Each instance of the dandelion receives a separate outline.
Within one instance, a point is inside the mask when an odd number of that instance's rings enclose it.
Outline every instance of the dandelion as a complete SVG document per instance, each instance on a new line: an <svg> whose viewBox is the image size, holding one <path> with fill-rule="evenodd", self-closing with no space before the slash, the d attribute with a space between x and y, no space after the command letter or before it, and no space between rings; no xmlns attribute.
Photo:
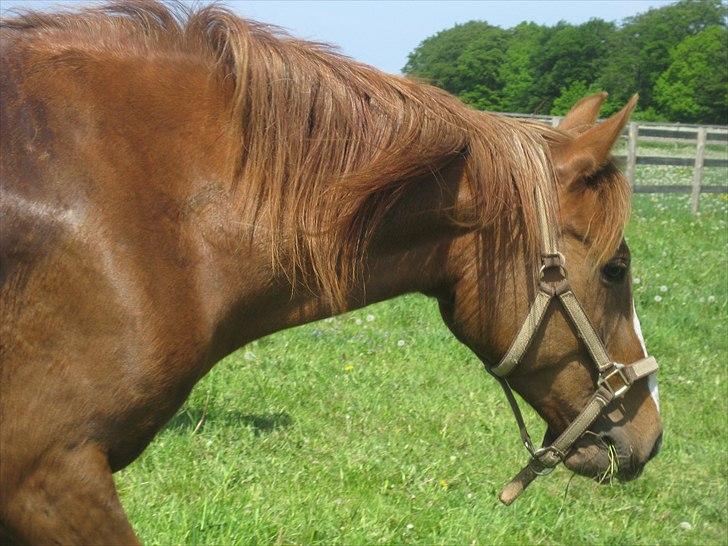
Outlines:
<svg viewBox="0 0 728 546"><path fill-rule="evenodd" d="M369 313L366 317L366 321L369 322L371 322L375 320L375 319L374 315L370 314Z"/></svg>
<svg viewBox="0 0 728 546"><path fill-rule="evenodd" d="M659 289L661 291L659 292L666 293L668 290L668 286L664 285L661 285Z"/></svg>
<svg viewBox="0 0 728 546"><path fill-rule="evenodd" d="M443 479L440 479L439 482L440 487L445 490L446 490L449 488L449 484L447 480Z"/></svg>
<svg viewBox="0 0 728 546"><path fill-rule="evenodd" d="M655 295L654 300L654 301L658 303L662 301L662 297L660 295Z"/></svg>
<svg viewBox="0 0 728 546"><path fill-rule="evenodd" d="M405 344L405 340L401 339L397 341L397 346L399 347L403 347Z"/></svg>
<svg viewBox="0 0 728 546"><path fill-rule="evenodd" d="M348 364L344 366L343 370L348 373L352 372L354 370L354 366L352 364Z"/></svg>

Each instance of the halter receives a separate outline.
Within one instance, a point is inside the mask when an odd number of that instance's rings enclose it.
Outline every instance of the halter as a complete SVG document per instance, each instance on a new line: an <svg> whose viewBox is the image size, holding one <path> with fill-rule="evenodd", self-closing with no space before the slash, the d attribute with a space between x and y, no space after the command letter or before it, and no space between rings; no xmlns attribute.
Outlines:
<svg viewBox="0 0 728 546"><path fill-rule="evenodd" d="M529 463L501 490L500 499L506 505L511 504L537 476L550 473L565 457L567 452L611 402L622 397L636 381L658 371L658 364L654 357L649 356L626 365L612 360L569 285L564 257L557 249L555 232L548 220L547 208L541 189L536 188L537 215L542 236L541 265L539 272L539 290L519 331L505 355L497 365L487 369L500 382L516 419L522 440L531 457ZM536 449L530 437L517 402L506 378L521 361L539 329L547 308L554 299L558 299L589 353L598 373L596 390L582 411L551 444Z"/></svg>

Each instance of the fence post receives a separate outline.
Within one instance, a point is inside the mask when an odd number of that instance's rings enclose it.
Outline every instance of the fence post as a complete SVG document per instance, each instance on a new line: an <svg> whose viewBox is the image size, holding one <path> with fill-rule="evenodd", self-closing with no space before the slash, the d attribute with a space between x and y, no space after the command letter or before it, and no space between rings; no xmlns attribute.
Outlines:
<svg viewBox="0 0 728 546"><path fill-rule="evenodd" d="M697 135L697 145L694 168L692 184L691 207L693 214L697 213L699 209L699 203L703 170L705 146L706 144L707 131L706 127L699 127Z"/></svg>
<svg viewBox="0 0 728 546"><path fill-rule="evenodd" d="M632 189L634 192L636 176L635 174L637 151L638 123L630 122L628 132L628 147L626 171L626 175Z"/></svg>

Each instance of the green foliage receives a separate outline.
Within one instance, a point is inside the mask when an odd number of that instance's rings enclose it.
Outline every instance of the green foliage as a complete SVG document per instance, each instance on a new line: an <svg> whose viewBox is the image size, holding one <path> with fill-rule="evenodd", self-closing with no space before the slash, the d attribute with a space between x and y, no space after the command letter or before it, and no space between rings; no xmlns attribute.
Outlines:
<svg viewBox="0 0 728 546"><path fill-rule="evenodd" d="M482 21L473 21L441 32L427 39L411 53L404 72L427 80L457 95L466 102L480 109L528 112L564 112L567 98L576 98L576 90L605 90L611 93L602 113L610 114L620 109L633 93L639 92L643 119L653 119L725 123L728 91L725 30L728 7L717 0L682 0L673 4L650 10L617 24L596 19L577 26L561 22L551 28L526 22L505 31ZM720 69L700 72L706 64ZM707 51L713 53L713 61L706 63Z"/></svg>
<svg viewBox="0 0 728 546"><path fill-rule="evenodd" d="M635 75L635 86L628 93L639 92L644 106L654 106L652 97L655 83L662 72L667 69L671 61L670 51L688 36L694 35L709 26L716 25L725 26L725 18L728 13L728 8L718 0L682 0L674 4L659 8L653 8L644 13L625 20L622 30L625 35L628 49L625 61L633 63L636 68ZM616 51L614 55L620 55L621 51Z"/></svg>
<svg viewBox="0 0 728 546"><path fill-rule="evenodd" d="M728 28L721 26L711 26L696 35L685 38L671 53L671 65L658 79L655 88L655 99L663 111L673 118L689 121L699 121L705 119L711 119L728 124L728 84Z"/></svg>
<svg viewBox="0 0 728 546"><path fill-rule="evenodd" d="M610 37L615 29L615 24L593 19L579 26L562 23L547 29L541 42L534 55L535 88L531 91L538 96L545 112L549 111L553 100L560 95L563 88L567 88L581 81L589 86L596 81L602 71L609 53L608 46Z"/></svg>
<svg viewBox="0 0 728 546"><path fill-rule="evenodd" d="M503 60L506 32L499 28L480 21L472 21L441 32L425 40L410 56L404 71L429 81L457 95L471 91L478 85L484 85L492 89L500 88L499 68Z"/></svg>
<svg viewBox="0 0 728 546"><path fill-rule="evenodd" d="M500 68L500 80L504 83L501 92L501 110L508 111L533 112L538 106L539 100L532 91L536 86L536 76L533 68L534 54L538 49L544 34L544 27L531 23L522 23L509 31L507 46L504 61Z"/></svg>
<svg viewBox="0 0 728 546"><path fill-rule="evenodd" d="M585 96L599 91L596 85L587 86L585 82L578 80L567 87L562 88L559 97L554 100L550 113L554 115L562 115L567 113L576 102Z"/></svg>
<svg viewBox="0 0 728 546"><path fill-rule="evenodd" d="M637 121L645 121L649 122L662 121L669 121L668 117L657 112L653 107L649 107L649 108L637 111L632 114L631 119Z"/></svg>

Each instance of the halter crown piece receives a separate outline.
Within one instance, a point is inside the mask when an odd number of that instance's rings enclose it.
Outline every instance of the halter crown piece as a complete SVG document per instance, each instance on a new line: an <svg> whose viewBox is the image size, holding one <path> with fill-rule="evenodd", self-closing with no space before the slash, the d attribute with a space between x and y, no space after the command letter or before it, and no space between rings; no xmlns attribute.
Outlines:
<svg viewBox="0 0 728 546"><path fill-rule="evenodd" d="M626 365L612 360L569 285L564 257L557 249L557 238L548 217L546 204L541 190L537 187L535 194L539 224L542 238L541 263L539 274L539 290L519 331L505 355L497 365L487 369L500 382L516 419L522 440L531 457L527 465L501 490L500 501L507 505L511 504L537 476L550 473L565 457L568 451L612 401L622 397L636 381L656 372L659 366L654 357L649 356ZM582 411L551 444L536 449L527 430L520 410L507 378L523 358L539 328L546 311L553 299L558 299L581 340L586 347L598 372L596 390Z"/></svg>

